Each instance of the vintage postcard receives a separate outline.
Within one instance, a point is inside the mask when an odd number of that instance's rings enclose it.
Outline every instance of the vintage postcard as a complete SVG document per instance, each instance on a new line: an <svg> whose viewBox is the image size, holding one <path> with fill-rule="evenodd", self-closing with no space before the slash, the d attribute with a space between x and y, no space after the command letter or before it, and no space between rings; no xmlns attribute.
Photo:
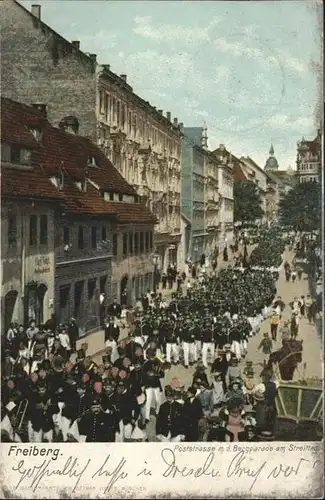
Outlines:
<svg viewBox="0 0 325 500"><path fill-rule="evenodd" d="M0 4L1 38L1 498L324 498L324 415L323 288L324 257L323 13L323 3L309 0L279 1L233 1L2 0Z"/></svg>

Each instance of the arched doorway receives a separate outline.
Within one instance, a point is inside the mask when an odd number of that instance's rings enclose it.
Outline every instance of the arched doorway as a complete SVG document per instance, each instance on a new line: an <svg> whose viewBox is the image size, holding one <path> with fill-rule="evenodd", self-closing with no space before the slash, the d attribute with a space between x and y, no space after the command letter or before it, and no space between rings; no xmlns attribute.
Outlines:
<svg viewBox="0 0 325 500"><path fill-rule="evenodd" d="M13 316L17 300L18 294L18 292L14 290L10 290L5 296L4 301L4 305L5 327L5 331L6 333L9 327L9 326L13 319Z"/></svg>
<svg viewBox="0 0 325 500"><path fill-rule="evenodd" d="M36 315L36 320L37 324L42 324L44 320L44 298L47 291L47 286L44 284L40 284L37 289L37 294Z"/></svg>
<svg viewBox="0 0 325 500"><path fill-rule="evenodd" d="M121 280L120 285L120 302L121 306L123 305L127 305L128 301L128 276L124 276Z"/></svg>

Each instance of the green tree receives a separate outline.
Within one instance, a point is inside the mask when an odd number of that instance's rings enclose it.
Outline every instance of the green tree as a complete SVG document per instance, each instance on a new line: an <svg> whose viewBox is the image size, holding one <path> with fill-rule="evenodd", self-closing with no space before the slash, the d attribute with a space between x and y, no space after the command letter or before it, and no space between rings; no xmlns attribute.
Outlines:
<svg viewBox="0 0 325 500"><path fill-rule="evenodd" d="M302 183L298 184L285 195L281 199L279 203L279 218L282 225L291 227L295 230L304 231L310 231L320 229L321 219L321 186L317 183L309 182L311 183Z"/></svg>
<svg viewBox="0 0 325 500"><path fill-rule="evenodd" d="M262 207L261 208L262 202L260 194L259 189L255 184L249 181L236 180L234 183L234 189L233 193L234 197L234 221L249 222L254 222L258 219L261 219L264 213Z"/></svg>

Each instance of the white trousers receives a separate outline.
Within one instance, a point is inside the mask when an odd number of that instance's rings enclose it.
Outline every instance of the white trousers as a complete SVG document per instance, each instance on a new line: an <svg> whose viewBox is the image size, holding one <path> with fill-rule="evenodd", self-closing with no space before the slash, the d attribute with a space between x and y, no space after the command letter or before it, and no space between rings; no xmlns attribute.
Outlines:
<svg viewBox="0 0 325 500"><path fill-rule="evenodd" d="M187 342L183 342L182 344L184 357L184 362L185 366L189 366L189 362L197 361L197 352L196 345L193 341L192 343Z"/></svg>
<svg viewBox="0 0 325 500"><path fill-rule="evenodd" d="M36 431L34 430L30 421L28 421L28 434L29 442L38 443L43 442L43 440L47 440L49 442L53 442L53 429L49 430L51 431L45 432L41 429L40 431Z"/></svg>
<svg viewBox="0 0 325 500"><path fill-rule="evenodd" d="M160 388L152 388L150 387L145 389L146 393L145 413L145 418L146 420L150 420L150 414L151 406L155 405L155 410L158 415L161 403L161 395Z"/></svg>
<svg viewBox="0 0 325 500"><path fill-rule="evenodd" d="M197 340L195 341L196 349L197 356L200 356L202 349L202 344L201 340Z"/></svg>
<svg viewBox="0 0 325 500"><path fill-rule="evenodd" d="M123 442L127 439L131 439L132 431L133 433L133 428L131 423L125 424L124 424L122 420L119 423L119 433L118 431L115 435L116 442Z"/></svg>
<svg viewBox="0 0 325 500"><path fill-rule="evenodd" d="M172 356L175 363L176 361L176 364L179 360L179 349L176 343L170 344L172 343L167 343L166 346L166 361L170 363L171 362L171 358Z"/></svg>
<svg viewBox="0 0 325 500"><path fill-rule="evenodd" d="M164 442L180 442L181 440L181 435L178 435L172 438L171 435L170 430L167 437L161 434L160 434L156 436L159 441Z"/></svg>
<svg viewBox="0 0 325 500"><path fill-rule="evenodd" d="M202 360L203 364L207 369L208 365L208 352L210 352L211 357L214 358L215 346L213 342L203 342L202 353Z"/></svg>
<svg viewBox="0 0 325 500"><path fill-rule="evenodd" d="M241 347L239 342L233 340L231 350L236 356L239 361L241 358Z"/></svg>
<svg viewBox="0 0 325 500"><path fill-rule="evenodd" d="M244 338L244 340L241 340L240 345L241 352L241 356L245 356L247 353L247 342Z"/></svg>

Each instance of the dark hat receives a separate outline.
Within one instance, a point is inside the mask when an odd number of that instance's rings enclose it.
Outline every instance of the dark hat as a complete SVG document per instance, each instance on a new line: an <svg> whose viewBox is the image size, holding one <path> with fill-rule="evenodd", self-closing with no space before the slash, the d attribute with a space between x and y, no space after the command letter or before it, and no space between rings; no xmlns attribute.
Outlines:
<svg viewBox="0 0 325 500"><path fill-rule="evenodd" d="M238 378L236 378L229 383L229 387L230 391L232 389L234 385L239 385L241 388L242 382L242 380Z"/></svg>
<svg viewBox="0 0 325 500"><path fill-rule="evenodd" d="M168 384L165 388L165 395L166 397L170 397L173 396L174 392L171 386L169 385Z"/></svg>
<svg viewBox="0 0 325 500"><path fill-rule="evenodd" d="M57 372L61 372L63 371L65 362L62 356L58 355L53 358L52 365L54 371Z"/></svg>

